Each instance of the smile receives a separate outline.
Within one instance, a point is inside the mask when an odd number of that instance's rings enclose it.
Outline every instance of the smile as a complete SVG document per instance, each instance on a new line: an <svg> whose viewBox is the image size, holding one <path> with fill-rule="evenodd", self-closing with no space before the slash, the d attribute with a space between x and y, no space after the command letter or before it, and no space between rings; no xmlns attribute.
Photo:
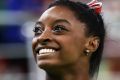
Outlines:
<svg viewBox="0 0 120 80"><path fill-rule="evenodd" d="M57 50L53 49L40 49L38 54L44 54L49 53L53 53Z"/></svg>

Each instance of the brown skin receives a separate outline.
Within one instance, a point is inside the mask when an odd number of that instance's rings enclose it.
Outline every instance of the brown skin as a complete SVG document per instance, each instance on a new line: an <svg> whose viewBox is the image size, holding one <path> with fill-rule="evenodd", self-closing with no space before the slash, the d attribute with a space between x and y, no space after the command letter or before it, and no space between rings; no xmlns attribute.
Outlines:
<svg viewBox="0 0 120 80"><path fill-rule="evenodd" d="M33 38L32 45L34 56L38 66L46 71L47 75L47 76L46 80L89 80L89 60L90 56L86 56L84 52L85 52L86 48L90 50L90 54L96 50L99 44L99 39L96 37L90 36L86 36L86 31L87 31L85 23L83 23L78 20L77 20L72 11L65 7L61 6L55 6L53 7L48 9L42 14L37 23L37 27L42 27L42 31L43 30L41 34L38 34ZM45 47L50 48L52 47L58 49L53 55L41 55L43 56L37 55L37 53L35 51L36 47ZM66 29L61 29L61 27L59 32L55 31L58 25L60 25L64 27ZM45 45L41 45L42 41L46 40L47 39L49 40L47 44Z"/></svg>

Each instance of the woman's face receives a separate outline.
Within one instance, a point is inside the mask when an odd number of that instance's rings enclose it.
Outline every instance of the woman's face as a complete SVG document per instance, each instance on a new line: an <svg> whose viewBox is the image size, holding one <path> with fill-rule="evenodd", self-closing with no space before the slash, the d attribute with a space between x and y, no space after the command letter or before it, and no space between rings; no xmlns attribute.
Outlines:
<svg viewBox="0 0 120 80"><path fill-rule="evenodd" d="M81 63L79 62L83 61L83 53L85 49L85 45L87 42L87 37L85 36L85 32L86 28L84 23L83 23L78 20L77 20L72 11L67 8L60 6L55 6L46 10L41 16L36 24L34 31L35 31L35 35L32 42L32 45L34 56L38 66L42 68L57 67L61 67L69 65L69 66L71 65ZM41 44L45 41L48 42L45 44ZM82 62L81 64L83 64Z"/></svg>

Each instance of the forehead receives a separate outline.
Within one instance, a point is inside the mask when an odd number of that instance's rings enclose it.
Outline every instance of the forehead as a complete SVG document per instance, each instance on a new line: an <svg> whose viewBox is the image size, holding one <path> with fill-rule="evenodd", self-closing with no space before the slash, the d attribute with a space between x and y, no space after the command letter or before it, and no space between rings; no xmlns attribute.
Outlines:
<svg viewBox="0 0 120 80"><path fill-rule="evenodd" d="M79 29L81 32L81 29L85 30L86 28L86 24L78 20L75 16L74 12L73 12L69 9L67 7L61 6L55 6L53 7L52 7L46 10L41 16L38 21L39 22L40 22L46 26L52 26L50 25L55 24L56 21L60 20L64 20L68 22L69 24L70 22L71 29L77 29L79 33Z"/></svg>
<svg viewBox="0 0 120 80"><path fill-rule="evenodd" d="M76 19L72 11L66 7L62 6L54 6L48 9L43 13L39 19L40 22L42 20L43 21L47 19L47 20L54 19L64 19L71 20L69 19L75 20Z"/></svg>

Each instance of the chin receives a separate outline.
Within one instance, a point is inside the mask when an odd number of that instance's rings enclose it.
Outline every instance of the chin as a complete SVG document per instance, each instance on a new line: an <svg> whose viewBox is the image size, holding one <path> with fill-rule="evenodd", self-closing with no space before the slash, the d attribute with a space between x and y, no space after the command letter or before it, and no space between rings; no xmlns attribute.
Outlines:
<svg viewBox="0 0 120 80"><path fill-rule="evenodd" d="M60 64L59 63L54 61L47 60L45 61L37 61L37 64L39 68L46 70L50 69L54 69L60 67Z"/></svg>

